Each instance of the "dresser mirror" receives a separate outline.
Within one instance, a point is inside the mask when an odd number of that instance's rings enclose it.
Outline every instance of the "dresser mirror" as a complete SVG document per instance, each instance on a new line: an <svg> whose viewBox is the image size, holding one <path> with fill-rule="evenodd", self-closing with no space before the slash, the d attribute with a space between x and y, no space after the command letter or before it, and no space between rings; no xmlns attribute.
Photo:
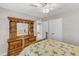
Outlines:
<svg viewBox="0 0 79 59"><path fill-rule="evenodd" d="M28 35L28 24L24 23L17 23L17 36Z"/></svg>

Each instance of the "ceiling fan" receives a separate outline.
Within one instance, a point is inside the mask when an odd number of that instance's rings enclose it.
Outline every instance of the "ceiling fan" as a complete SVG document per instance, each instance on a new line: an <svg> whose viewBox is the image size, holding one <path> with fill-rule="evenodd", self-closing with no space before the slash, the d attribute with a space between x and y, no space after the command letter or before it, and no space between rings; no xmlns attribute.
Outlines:
<svg viewBox="0 0 79 59"><path fill-rule="evenodd" d="M34 4L30 4L30 6L38 8L44 13L49 13L50 10L54 10L57 6L57 4L55 3L32 3Z"/></svg>
<svg viewBox="0 0 79 59"><path fill-rule="evenodd" d="M40 11L45 14L45 15L41 17L41 20L46 20L48 17L48 15L50 11L55 9L59 7L59 5L55 3L34 3L29 5L35 8L39 8Z"/></svg>

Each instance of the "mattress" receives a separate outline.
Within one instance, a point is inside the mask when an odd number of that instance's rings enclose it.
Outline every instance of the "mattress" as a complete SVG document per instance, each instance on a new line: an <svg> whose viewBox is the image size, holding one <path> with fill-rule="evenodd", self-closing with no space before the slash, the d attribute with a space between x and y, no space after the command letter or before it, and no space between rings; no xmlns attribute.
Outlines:
<svg viewBox="0 0 79 59"><path fill-rule="evenodd" d="M77 46L65 43L58 41L50 39L46 39L48 40L45 40L32 44L25 48L23 50L19 55L20 56L79 56L79 46Z"/></svg>

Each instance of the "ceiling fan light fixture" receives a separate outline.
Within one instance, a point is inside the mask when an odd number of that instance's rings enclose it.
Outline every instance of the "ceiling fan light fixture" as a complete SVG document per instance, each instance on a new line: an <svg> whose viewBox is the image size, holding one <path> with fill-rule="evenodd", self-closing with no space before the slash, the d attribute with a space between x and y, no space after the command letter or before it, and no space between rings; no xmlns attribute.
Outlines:
<svg viewBox="0 0 79 59"><path fill-rule="evenodd" d="M49 13L50 10L48 9L43 9L42 12L45 13Z"/></svg>

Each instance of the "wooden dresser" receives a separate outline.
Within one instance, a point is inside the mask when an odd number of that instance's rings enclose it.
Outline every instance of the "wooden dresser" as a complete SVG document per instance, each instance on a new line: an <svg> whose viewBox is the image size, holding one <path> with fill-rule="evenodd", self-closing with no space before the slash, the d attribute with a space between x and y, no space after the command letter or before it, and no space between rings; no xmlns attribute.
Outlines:
<svg viewBox="0 0 79 59"><path fill-rule="evenodd" d="M22 50L22 40L16 40L12 41L9 41L8 44L8 54L10 57L10 55L14 56L19 54Z"/></svg>
<svg viewBox="0 0 79 59"><path fill-rule="evenodd" d="M15 56L19 54L24 48L33 42L37 41L36 40L36 36L34 36L34 29L33 31L34 25L33 26L34 22L35 21L21 19L19 18L12 17L8 17L9 21L9 34L8 47L8 56ZM17 24L16 26L17 23L27 23L28 25L28 35L17 36L17 27L16 29Z"/></svg>

